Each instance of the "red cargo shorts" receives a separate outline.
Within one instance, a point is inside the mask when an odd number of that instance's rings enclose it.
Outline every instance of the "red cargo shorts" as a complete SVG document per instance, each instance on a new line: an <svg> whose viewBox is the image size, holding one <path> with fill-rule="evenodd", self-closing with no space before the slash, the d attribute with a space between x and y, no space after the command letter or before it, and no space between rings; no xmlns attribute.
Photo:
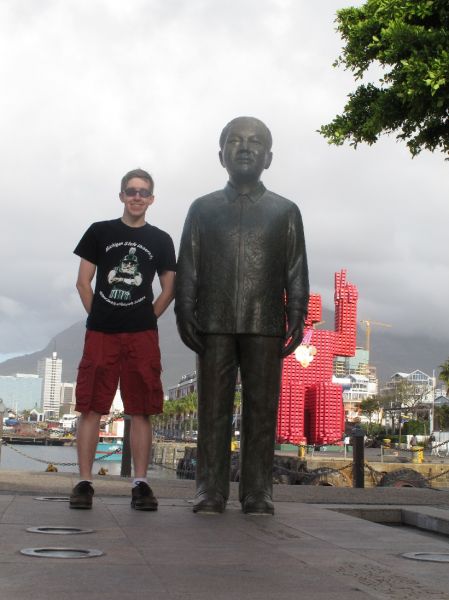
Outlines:
<svg viewBox="0 0 449 600"><path fill-rule="evenodd" d="M82 413L92 411L108 415L119 383L120 391L124 406L125 413L131 415L149 415L161 413L163 405L163 393L160 376L161 366L158 332L153 330L131 333L120 333L114 334L88 330L86 334L83 355L79 366L76 389L76 410Z"/></svg>

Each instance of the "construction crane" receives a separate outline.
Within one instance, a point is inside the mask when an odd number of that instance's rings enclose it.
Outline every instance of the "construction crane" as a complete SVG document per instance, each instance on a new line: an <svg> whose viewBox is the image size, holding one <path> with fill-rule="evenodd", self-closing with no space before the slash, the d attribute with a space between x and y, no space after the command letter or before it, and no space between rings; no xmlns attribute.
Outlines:
<svg viewBox="0 0 449 600"><path fill-rule="evenodd" d="M370 350L370 344L371 326L373 325L391 328L392 326L393 325L384 323L371 320L361 320L360 323L366 326L366 337L365 348L368 352L369 354Z"/></svg>

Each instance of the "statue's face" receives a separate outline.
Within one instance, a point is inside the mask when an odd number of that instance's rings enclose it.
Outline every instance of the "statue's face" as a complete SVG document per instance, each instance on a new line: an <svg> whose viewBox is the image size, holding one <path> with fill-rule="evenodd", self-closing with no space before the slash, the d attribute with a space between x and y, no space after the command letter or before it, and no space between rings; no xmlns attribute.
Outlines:
<svg viewBox="0 0 449 600"><path fill-rule="evenodd" d="M231 181L238 183L248 183L258 181L264 169L267 169L270 165L272 157L264 128L256 122L250 119L239 119L230 128L223 147L219 154L220 161L229 174Z"/></svg>

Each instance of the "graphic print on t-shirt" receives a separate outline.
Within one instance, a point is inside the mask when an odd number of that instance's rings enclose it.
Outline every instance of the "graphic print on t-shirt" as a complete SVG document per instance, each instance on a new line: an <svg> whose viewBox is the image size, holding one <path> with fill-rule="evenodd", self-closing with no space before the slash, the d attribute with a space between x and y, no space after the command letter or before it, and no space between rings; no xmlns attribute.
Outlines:
<svg viewBox="0 0 449 600"><path fill-rule="evenodd" d="M132 289L142 284L142 276L139 270L139 265L135 247L131 247L128 254L123 257L118 266L111 270L108 274L108 282L113 286L108 297L113 300L126 301L132 301Z"/></svg>
<svg viewBox="0 0 449 600"><path fill-rule="evenodd" d="M153 256L149 249L142 245L135 242L115 242L105 247L106 257L110 254L115 256L114 262L110 261L111 266L110 271L106 270L108 288L104 287L99 292L100 297L108 303L108 304L121 307L134 305L143 302L147 297L147 286L142 284L146 274L148 279L148 268L139 264L139 260L146 263L146 259L153 260ZM146 256L138 256L138 251L143 251ZM141 287L140 296L137 291Z"/></svg>

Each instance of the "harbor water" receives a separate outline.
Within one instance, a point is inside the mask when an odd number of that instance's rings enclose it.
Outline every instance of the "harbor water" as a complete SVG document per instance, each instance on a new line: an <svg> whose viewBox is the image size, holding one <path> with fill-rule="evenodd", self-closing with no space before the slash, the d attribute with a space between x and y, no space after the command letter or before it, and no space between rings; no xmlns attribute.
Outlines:
<svg viewBox="0 0 449 600"><path fill-rule="evenodd" d="M69 472L78 473L76 447L70 446L17 445L2 445L1 449L0 466L0 470L44 472L50 463L57 466L58 472ZM97 474L101 467L107 469L108 475L120 475L121 464L120 460L116 461L95 460L93 470L93 474ZM166 479L176 479L176 473L174 469L157 465L152 465L149 470L149 478Z"/></svg>

